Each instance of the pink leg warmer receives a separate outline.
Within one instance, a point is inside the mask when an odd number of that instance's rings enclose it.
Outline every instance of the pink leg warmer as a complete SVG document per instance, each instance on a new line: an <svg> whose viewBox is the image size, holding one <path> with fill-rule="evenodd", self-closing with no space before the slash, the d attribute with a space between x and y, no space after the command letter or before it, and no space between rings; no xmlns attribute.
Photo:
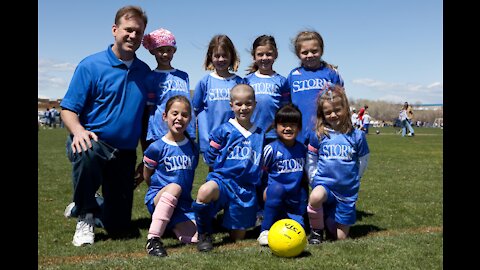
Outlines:
<svg viewBox="0 0 480 270"><path fill-rule="evenodd" d="M178 223L173 230L177 237L182 243L189 244L198 242L197 231L195 221L186 221L184 222Z"/></svg>
<svg viewBox="0 0 480 270"><path fill-rule="evenodd" d="M309 204L308 203L307 211L310 223L310 227L313 229L324 229L324 220L323 207L322 207L315 209Z"/></svg>
<svg viewBox="0 0 480 270"><path fill-rule="evenodd" d="M172 215L177 204L177 198L168 192L164 192L161 196L155 208L154 212L152 216L152 220L147 237L149 239L155 237L160 237L162 236L169 221Z"/></svg>

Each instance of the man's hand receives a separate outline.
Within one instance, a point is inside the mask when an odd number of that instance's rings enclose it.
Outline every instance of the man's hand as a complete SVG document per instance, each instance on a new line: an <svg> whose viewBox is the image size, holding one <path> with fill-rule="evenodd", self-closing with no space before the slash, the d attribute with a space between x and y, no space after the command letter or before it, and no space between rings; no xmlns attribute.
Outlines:
<svg viewBox="0 0 480 270"><path fill-rule="evenodd" d="M134 177L134 189L135 189L144 181L143 172L144 165L143 162L140 162L137 166Z"/></svg>

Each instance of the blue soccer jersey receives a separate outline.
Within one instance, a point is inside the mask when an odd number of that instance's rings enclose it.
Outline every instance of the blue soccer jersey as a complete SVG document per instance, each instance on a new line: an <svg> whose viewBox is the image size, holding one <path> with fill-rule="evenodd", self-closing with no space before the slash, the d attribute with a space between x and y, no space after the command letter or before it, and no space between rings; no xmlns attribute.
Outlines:
<svg viewBox="0 0 480 270"><path fill-rule="evenodd" d="M192 101L195 114L197 117L202 111L205 114L198 117L198 127L200 151L203 153L207 150L209 143L209 136L211 132L234 116L229 103L230 101L230 90L237 84L243 83L243 79L237 75L233 75L228 78L222 78L214 73L210 73L202 78L195 87L194 94Z"/></svg>
<svg viewBox="0 0 480 270"><path fill-rule="evenodd" d="M301 187L301 182L304 175L304 171L307 149L305 145L297 141L294 146L291 147L287 146L281 141L277 139L264 147L263 154L264 163L263 168L264 173L268 173L268 184L275 182L282 184L288 194L294 194L298 195Z"/></svg>
<svg viewBox="0 0 480 270"><path fill-rule="evenodd" d="M309 137L308 154L317 157L317 169L310 183L311 187L313 188L320 184L328 187L336 198L341 201L348 202L355 202L358 197L358 193L360 185L360 180L359 167L360 169L359 159L370 153L365 134L362 130L354 129L346 134L340 133L328 128L329 136L323 136L320 141L315 132L311 132Z"/></svg>
<svg viewBox="0 0 480 270"><path fill-rule="evenodd" d="M275 129L267 130L273 124L275 115L278 109L283 105L290 102L290 92L288 87L286 78L276 73L270 76L261 74L257 71L248 75L244 78L246 84L249 84L254 90L257 103L256 108L252 116L252 122L266 131L265 137L268 139L275 139L277 136Z"/></svg>
<svg viewBox="0 0 480 270"><path fill-rule="evenodd" d="M155 69L150 73L147 79L147 85L149 92L154 93L149 95L148 102L147 104L153 107L150 113L148 124L147 136L147 140L157 140L167 133L169 129L165 121L163 121L163 114L167 101L172 97L178 95L186 96L191 101L190 94L189 77L186 72L177 69L167 70L159 70ZM192 118L186 130L192 139L196 139L196 133L195 116L192 107Z"/></svg>
<svg viewBox="0 0 480 270"><path fill-rule="evenodd" d="M147 91L144 82L150 70L147 64L140 60L135 56L130 67L128 67L116 57L111 48L114 45L109 45L107 50L91 55L81 61L75 71L68 89L60 105L64 109L72 111L78 114L80 123L86 130L93 132L103 141L116 148L132 150L136 149L141 133L141 121L147 98Z"/></svg>
<svg viewBox="0 0 480 270"><path fill-rule="evenodd" d="M213 167L213 172L208 174L207 179L215 178L220 179L227 184L233 187L233 190L237 190L236 186L244 188L248 190L255 190L255 185L260 184L261 166L260 162L262 157L264 134L263 130L254 125L248 130L244 129L235 119L231 119L212 132L210 139L210 145L205 154L205 159L208 165Z"/></svg>
<svg viewBox="0 0 480 270"><path fill-rule="evenodd" d="M296 139L305 144L309 132L315 127L317 109L316 100L324 91L329 84L339 84L343 86L344 84L343 80L337 71L322 65L318 70L312 70L306 69L302 66L294 69L288 75L287 80L290 90L292 103L298 106L298 107L302 113L302 130L298 135Z"/></svg>
<svg viewBox="0 0 480 270"><path fill-rule="evenodd" d="M149 203L157 194L162 188L171 183L175 183L181 186L182 192L179 198L178 203L176 208L186 211L191 211L191 204L193 201L191 194L195 170L198 164L199 154L194 142L186 138L180 142L174 142L162 137L162 138L150 144L144 153L143 161L146 167L155 170L151 177L151 183L145 196L145 204Z"/></svg>

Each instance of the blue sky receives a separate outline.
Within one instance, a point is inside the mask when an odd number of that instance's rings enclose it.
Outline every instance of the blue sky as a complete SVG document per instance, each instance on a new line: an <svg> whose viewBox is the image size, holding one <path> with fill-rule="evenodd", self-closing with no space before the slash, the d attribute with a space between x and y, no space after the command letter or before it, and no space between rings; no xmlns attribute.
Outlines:
<svg viewBox="0 0 480 270"><path fill-rule="evenodd" d="M191 90L207 72L202 67L208 43L213 35L226 34L232 39L240 56L240 68L236 73L243 77L252 60L250 49L255 38L263 34L274 35L280 53L273 67L278 73L286 77L291 69L299 65L299 59L294 55L292 40L300 30L317 30L323 37L325 44L323 59L338 66L349 98L358 99L381 100L398 103L443 103L443 0L310 0L295 1L273 0L242 0L236 1L214 0L167 1L153 0L133 1L115 0L43 0L38 2L38 97L63 98L76 65L86 56L105 49L113 42L111 29L116 11L122 6L131 4L140 6L146 11L149 21L145 33L161 28L169 29L176 37L178 49L172 62L173 67L186 71L190 77ZM136 54L152 68L156 67L155 58L141 45Z"/></svg>

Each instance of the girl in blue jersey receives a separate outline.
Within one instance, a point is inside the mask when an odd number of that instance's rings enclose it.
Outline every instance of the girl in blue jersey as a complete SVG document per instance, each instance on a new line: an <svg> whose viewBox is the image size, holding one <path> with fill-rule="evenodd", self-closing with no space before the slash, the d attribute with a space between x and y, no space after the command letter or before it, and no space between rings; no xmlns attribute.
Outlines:
<svg viewBox="0 0 480 270"><path fill-rule="evenodd" d="M364 132L352 126L348 100L344 88L338 84L328 88L317 101L317 120L314 132L310 133L307 158L307 168L311 189L307 210L311 229L308 240L310 244L320 244L323 240L323 232L325 227L333 239L345 239L348 235L350 227L356 222L356 205L360 184L360 180L367 166L370 152Z"/></svg>
<svg viewBox="0 0 480 270"><path fill-rule="evenodd" d="M296 139L303 143L308 144L307 137L309 133L315 125L316 109L316 100L325 90L331 84L339 84L343 86L343 80L340 76L335 67L322 60L322 56L324 52L324 44L323 39L319 33L315 31L303 31L298 33L293 43L297 57L301 60L301 65L291 70L287 78L288 83L291 93L291 97L292 103L298 106L302 113L302 130Z"/></svg>
<svg viewBox="0 0 480 270"><path fill-rule="evenodd" d="M260 245L268 245L268 233L271 226L278 220L285 218L290 218L295 220L305 227L303 215L306 213L308 190L308 186L304 172L305 161L307 150L305 145L296 140L297 135L302 126L302 115L298 108L292 104L286 104L276 112L274 126L278 139L265 146L263 152L263 175L262 180L263 184L267 186L263 194L265 204L263 213L264 217L261 226L261 232L257 240Z"/></svg>
<svg viewBox="0 0 480 270"><path fill-rule="evenodd" d="M235 241L245 238L246 230L255 226L257 206L256 186L260 184L261 164L261 159L264 137L264 133L262 129L255 126L250 119L256 105L254 91L252 87L246 84L238 84L231 89L230 96L231 100L230 104L235 116L212 131L209 146L205 154L205 160L209 166L213 167L213 171L207 175L206 182L199 188L196 201L192 205L195 215L198 232L197 250L202 251L209 251L213 249L212 236L213 231L212 220L219 211L224 210L222 226L230 231L230 237Z"/></svg>
<svg viewBox="0 0 480 270"><path fill-rule="evenodd" d="M244 79L246 84L250 85L254 88L257 104L258 105L252 116L252 122L265 129L273 125L275 114L281 106L290 102L290 92L288 87L286 78L273 70L273 65L278 56L278 52L275 40L273 36L265 35L261 35L255 39L252 46L251 53L254 61L248 69L248 74ZM274 140L278 137L274 128L265 131L266 145Z"/></svg>
<svg viewBox="0 0 480 270"><path fill-rule="evenodd" d="M172 96L167 102L163 116L163 121L166 121L169 128L168 132L158 140L151 143L145 151L143 159L144 165L144 178L149 187L145 196L145 204L152 217L152 221L148 232L146 248L149 255L158 256L167 256L167 252L163 246L161 239L166 229L172 229L180 241L187 243L197 242L197 237L194 213L191 209L192 199L191 194L195 170L198 164L199 153L195 144L185 131L191 119L191 106L188 98L182 95Z"/></svg>
<svg viewBox="0 0 480 270"><path fill-rule="evenodd" d="M237 72L240 61L233 43L227 35L215 35L210 41L206 55L204 65L205 70L213 71L205 76L196 84L192 101L194 112L197 117L199 138L200 152L204 153L209 146L209 136L212 131L223 123L234 117L229 104L230 100L230 90L236 85L243 82L242 78L231 72Z"/></svg>
<svg viewBox="0 0 480 270"><path fill-rule="evenodd" d="M190 101L190 94L189 75L185 72L172 67L171 62L177 49L175 36L167 29L160 28L150 33L145 35L142 42L144 47L156 58L157 66L149 75L147 79L147 83L149 90L149 96L147 102L150 108L150 113L148 122L148 126L146 138L148 144L160 138L168 132L169 128L163 118L163 114L165 110L166 103L169 98L176 95L181 95L186 96ZM195 140L196 134L195 119L192 111L192 119L187 127L187 131L191 138Z"/></svg>

